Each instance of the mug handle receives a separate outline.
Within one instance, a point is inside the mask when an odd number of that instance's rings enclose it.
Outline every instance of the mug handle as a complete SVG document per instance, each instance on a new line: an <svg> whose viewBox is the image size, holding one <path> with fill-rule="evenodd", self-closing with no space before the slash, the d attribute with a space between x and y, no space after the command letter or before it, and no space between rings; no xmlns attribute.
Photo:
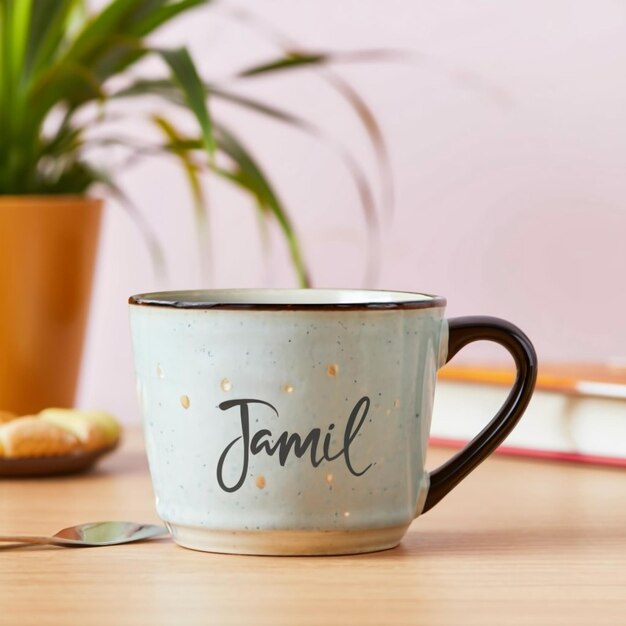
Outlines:
<svg viewBox="0 0 626 626"><path fill-rule="evenodd" d="M430 474L430 485L422 512L426 512L436 504L496 449L513 429L526 409L533 392L537 375L537 358L533 345L525 334L513 324L498 318L483 316L470 316L449 319L448 324L449 330L447 362L451 359L465 346L476 341L485 340L494 342L504 347L514 358L517 371L515 382L504 404L488 425L457 454Z"/></svg>

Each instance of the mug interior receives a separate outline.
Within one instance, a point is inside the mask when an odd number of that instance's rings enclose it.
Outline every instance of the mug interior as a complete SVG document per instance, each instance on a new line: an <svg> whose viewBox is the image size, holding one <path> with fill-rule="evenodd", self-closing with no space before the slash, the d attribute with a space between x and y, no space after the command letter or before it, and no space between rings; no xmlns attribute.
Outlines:
<svg viewBox="0 0 626 626"><path fill-rule="evenodd" d="M444 298L435 295L400 291L349 289L218 289L216 290L197 290L157 292L133 295L129 299L129 304L136 305L162 306L180 308L290 308L320 309L331 308L426 308L445 306L446 302Z"/></svg>

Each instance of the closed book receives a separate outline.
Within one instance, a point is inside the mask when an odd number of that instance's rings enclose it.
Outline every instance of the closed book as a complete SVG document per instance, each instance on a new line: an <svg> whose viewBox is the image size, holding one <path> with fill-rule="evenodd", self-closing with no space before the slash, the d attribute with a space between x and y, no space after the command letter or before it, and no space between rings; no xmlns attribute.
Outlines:
<svg viewBox="0 0 626 626"><path fill-rule="evenodd" d="M525 413L518 424L498 450L504 453L622 466L626 467L626 368L596 365L551 364L540 368L535 392ZM436 390L431 431L431 444L461 446L475 436L496 413L506 398L514 379L514 371L504 368L448 365L440 370Z"/></svg>

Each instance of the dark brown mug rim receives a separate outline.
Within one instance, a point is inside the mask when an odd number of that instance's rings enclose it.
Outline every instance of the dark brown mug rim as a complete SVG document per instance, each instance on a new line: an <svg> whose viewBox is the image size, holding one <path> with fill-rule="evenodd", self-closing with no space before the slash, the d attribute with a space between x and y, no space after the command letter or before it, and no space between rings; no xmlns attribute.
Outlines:
<svg viewBox="0 0 626 626"><path fill-rule="evenodd" d="M245 289L190 290L153 292L132 295L127 302L131 305L164 307L177 309L264 310L378 310L419 309L446 307L446 299L432 294L391 290L357 289L353 288L341 289ZM228 297L217 297L221 294L231 294L235 300L237 294L250 296L255 292L267 294L272 293L286 295L290 293L302 295L308 291L334 293L371 295L372 299L361 298L353 302L260 302L248 301L244 302L228 301ZM374 294L380 297L384 295L389 297L387 301L377 301Z"/></svg>

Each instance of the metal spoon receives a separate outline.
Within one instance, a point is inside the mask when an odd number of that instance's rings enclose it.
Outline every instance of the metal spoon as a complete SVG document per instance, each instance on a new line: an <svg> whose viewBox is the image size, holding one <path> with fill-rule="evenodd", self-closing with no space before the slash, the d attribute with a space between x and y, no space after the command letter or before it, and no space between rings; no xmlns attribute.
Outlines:
<svg viewBox="0 0 626 626"><path fill-rule="evenodd" d="M70 547L89 547L114 545L144 540L161 535L167 534L167 530L161 526L129 522L110 521L106 522L87 523L63 529L51 537L39 536L0 536L0 542L39 544L46 544Z"/></svg>

